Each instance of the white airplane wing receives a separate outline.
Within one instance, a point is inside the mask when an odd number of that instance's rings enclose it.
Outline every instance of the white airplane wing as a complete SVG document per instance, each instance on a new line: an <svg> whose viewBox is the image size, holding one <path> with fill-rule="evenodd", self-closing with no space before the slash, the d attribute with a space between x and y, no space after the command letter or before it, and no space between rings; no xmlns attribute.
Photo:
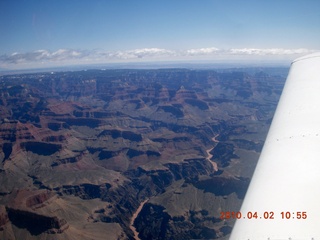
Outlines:
<svg viewBox="0 0 320 240"><path fill-rule="evenodd" d="M320 240L320 52L300 58L293 62L278 105L265 143L253 176L240 211L232 215L237 219L229 240Z"/></svg>

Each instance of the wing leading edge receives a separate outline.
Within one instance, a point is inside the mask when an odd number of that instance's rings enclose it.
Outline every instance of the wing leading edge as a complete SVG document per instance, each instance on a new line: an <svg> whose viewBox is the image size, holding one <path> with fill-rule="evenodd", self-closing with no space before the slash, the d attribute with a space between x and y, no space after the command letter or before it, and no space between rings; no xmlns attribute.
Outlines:
<svg viewBox="0 0 320 240"><path fill-rule="evenodd" d="M229 240L273 240L292 239L316 240L320 239L320 52L297 59L292 64L265 143L243 203L235 225Z"/></svg>

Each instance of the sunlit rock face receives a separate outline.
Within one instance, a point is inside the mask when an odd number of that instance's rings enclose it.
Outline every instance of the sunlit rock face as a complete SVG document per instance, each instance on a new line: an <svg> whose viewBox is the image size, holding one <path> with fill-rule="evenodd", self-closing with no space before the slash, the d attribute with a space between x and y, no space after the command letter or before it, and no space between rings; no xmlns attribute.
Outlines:
<svg viewBox="0 0 320 240"><path fill-rule="evenodd" d="M220 220L220 211L238 211L258 157L285 79L285 70L283 75L273 74L273 69L226 70L222 71L177 69L156 70L95 70L72 72L42 73L0 76L0 239L107 239L133 239L135 233L141 239L219 239L227 238L233 226L233 220Z"/></svg>

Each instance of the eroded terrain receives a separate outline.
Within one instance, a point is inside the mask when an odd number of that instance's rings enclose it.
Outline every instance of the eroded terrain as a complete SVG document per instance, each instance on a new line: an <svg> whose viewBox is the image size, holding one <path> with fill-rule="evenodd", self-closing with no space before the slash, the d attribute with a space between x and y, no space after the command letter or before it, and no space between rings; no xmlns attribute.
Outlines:
<svg viewBox="0 0 320 240"><path fill-rule="evenodd" d="M93 70L74 72L25 74L0 77L0 112L1 116L0 141L0 239L192 239L223 239L230 233L234 220L220 220L220 211L238 211L260 152L284 83L285 76L275 76L270 72L245 73L240 70L219 72L210 70L162 69L158 70Z"/></svg>

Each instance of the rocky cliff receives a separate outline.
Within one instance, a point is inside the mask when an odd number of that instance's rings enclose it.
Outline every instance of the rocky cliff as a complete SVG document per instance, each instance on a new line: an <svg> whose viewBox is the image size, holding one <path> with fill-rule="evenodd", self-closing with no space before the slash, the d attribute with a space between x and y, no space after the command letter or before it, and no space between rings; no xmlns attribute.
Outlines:
<svg viewBox="0 0 320 240"><path fill-rule="evenodd" d="M41 73L0 76L0 112L1 116L0 143L0 239L134 239L137 234L139 239L219 239L228 236L233 226L233 219L223 221L219 218L221 211L237 211L240 206L261 148L285 79L280 76L229 71L219 72L210 70L163 69L159 70L94 70L74 72Z"/></svg>

